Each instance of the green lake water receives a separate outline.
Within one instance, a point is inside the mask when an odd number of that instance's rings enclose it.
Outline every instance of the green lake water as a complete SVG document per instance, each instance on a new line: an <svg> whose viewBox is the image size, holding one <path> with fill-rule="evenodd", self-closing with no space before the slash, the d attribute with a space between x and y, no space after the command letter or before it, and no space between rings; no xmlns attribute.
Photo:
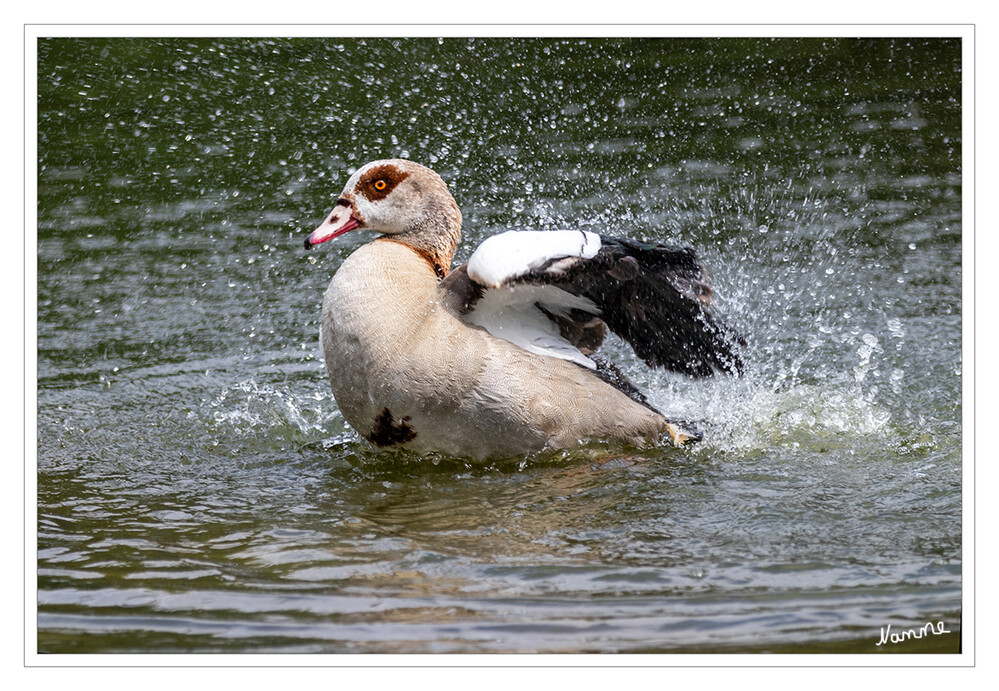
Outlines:
<svg viewBox="0 0 999 691"><path fill-rule="evenodd" d="M962 286L961 45L958 39L42 39L38 41L37 529L38 651L47 653L376 652L956 652L960 647L962 576ZM710 271L720 314L746 335L747 375L696 381L644 368L625 343L612 339L606 349L663 411L699 423L706 439L690 448L635 449L604 442L487 466L374 450L346 425L331 394L317 340L322 293L341 261L368 238L353 233L306 253L301 240L324 218L351 171L372 159L404 156L434 168L448 182L465 218L461 262L482 238L509 228L577 228L695 247ZM943 620L950 634L878 646L881 629L918 627Z"/></svg>

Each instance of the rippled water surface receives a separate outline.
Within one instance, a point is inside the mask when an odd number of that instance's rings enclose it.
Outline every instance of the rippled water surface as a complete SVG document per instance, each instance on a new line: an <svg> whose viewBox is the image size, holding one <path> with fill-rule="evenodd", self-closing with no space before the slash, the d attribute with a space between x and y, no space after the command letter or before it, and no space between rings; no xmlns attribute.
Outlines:
<svg viewBox="0 0 999 691"><path fill-rule="evenodd" d="M894 645L889 652L957 651L961 627L961 49L959 40L107 39L41 39L39 43L38 414L38 649L44 652L881 652L879 632L943 620L951 634ZM318 317L324 287L342 260L366 238L351 234L305 254L301 238L322 219L351 171L370 159L409 156L441 172L463 210L466 241L459 262L482 238L506 228L578 228L696 247L711 272L721 313L748 338L748 375L700 382L645 370L624 343L612 341L608 350L666 413L700 421L706 440L691 448L634 449L595 440L575 450L481 467L455 460L376 452L345 424L331 395L318 345Z"/></svg>

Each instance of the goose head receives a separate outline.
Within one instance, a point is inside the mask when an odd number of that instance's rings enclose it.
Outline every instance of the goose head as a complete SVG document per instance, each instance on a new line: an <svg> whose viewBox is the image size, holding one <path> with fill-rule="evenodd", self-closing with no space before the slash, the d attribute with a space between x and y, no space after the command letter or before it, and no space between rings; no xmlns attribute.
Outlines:
<svg viewBox="0 0 999 691"><path fill-rule="evenodd" d="M382 234L415 247L428 246L452 245L451 254L460 236L461 214L446 185L437 173L419 164L403 159L376 160L363 166L350 177L327 218L304 241L307 249L356 229L365 229Z"/></svg>

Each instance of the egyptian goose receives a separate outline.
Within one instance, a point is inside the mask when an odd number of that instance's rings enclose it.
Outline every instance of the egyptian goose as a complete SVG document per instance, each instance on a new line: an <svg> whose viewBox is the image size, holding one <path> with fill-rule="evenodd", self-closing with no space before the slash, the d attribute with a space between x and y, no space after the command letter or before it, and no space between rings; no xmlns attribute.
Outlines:
<svg viewBox="0 0 999 691"><path fill-rule="evenodd" d="M680 423L668 421L614 365L594 353L609 328L627 340L646 363L696 376L741 370L740 339L705 310L712 294L693 251L608 237L585 231L510 231L486 239L463 266L449 270L461 233L461 214L444 181L430 169L405 159L369 162L350 177L327 219L304 240L307 249L359 228L382 234L353 252L337 270L324 296L320 337L334 396L346 421L372 444L481 460L512 457L547 448L567 448L588 437L613 437L638 445L668 436L677 445L695 436Z"/></svg>

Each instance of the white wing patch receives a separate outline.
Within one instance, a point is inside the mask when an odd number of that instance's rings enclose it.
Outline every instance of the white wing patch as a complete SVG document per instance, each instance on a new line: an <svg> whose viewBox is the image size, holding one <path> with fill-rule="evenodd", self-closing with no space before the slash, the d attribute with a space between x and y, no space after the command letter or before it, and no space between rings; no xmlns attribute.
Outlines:
<svg viewBox="0 0 999 691"><path fill-rule="evenodd" d="M487 238L475 251L469 259L467 267L469 277L478 284L491 288L497 288L506 282L540 267L553 260L563 258L591 259L600 251L601 243L599 235L586 231L563 230L559 231L509 231ZM550 270L558 271L557 262Z"/></svg>
<svg viewBox="0 0 999 691"><path fill-rule="evenodd" d="M539 307L559 316L567 316L575 308L598 316L601 310L589 299L574 295L553 285L535 284L503 285L514 279L546 266L545 274L558 275L581 260L594 258L602 244L599 235L586 231L508 231L488 238L477 248L468 261L467 272L470 279L486 288L484 295L477 301L473 310L462 318L467 322L483 327L494 336L508 341L530 352L571 361L595 370L596 364L562 336L558 327Z"/></svg>
<svg viewBox="0 0 999 691"><path fill-rule="evenodd" d="M538 304L553 314L566 315L573 309L579 309L594 314L599 314L599 308L589 299L573 295L554 286L542 285L519 285L487 290L471 312L462 318L469 323L483 327L494 336L508 341L530 352L572 361L591 369L596 369L595 363L562 337L558 327L539 309Z"/></svg>

